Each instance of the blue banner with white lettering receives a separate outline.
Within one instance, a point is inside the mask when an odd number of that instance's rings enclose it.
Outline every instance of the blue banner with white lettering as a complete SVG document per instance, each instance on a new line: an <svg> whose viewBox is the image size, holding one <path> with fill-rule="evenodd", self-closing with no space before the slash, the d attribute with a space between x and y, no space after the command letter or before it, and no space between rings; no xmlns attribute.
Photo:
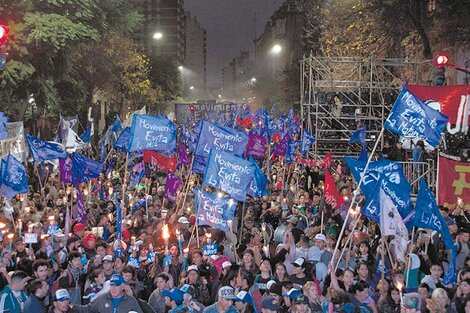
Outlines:
<svg viewBox="0 0 470 313"><path fill-rule="evenodd" d="M449 267L444 279L445 284L452 283L456 280L455 264L456 250L457 250L447 225L441 213L440 212L433 193L430 190L425 180L421 178L420 185L417 197L415 212L413 220L413 226L434 230L440 234L441 234L445 247L452 250L451 259L449 263Z"/></svg>
<svg viewBox="0 0 470 313"><path fill-rule="evenodd" d="M286 164L292 164L295 162L295 158L297 153L297 149L299 145L299 141L292 141L288 143L288 145L286 155Z"/></svg>
<svg viewBox="0 0 470 313"><path fill-rule="evenodd" d="M35 137L25 134L27 141L33 157L34 162L38 162L55 159L64 159L67 157L67 153L65 152L60 144L53 142L47 142Z"/></svg>
<svg viewBox="0 0 470 313"><path fill-rule="evenodd" d="M225 232L229 231L230 229L227 222L233 220L234 218L237 203L234 199L225 197L219 197L208 192L203 191L196 187L194 187L195 200L196 204L196 213L198 225L207 225L218 229Z"/></svg>
<svg viewBox="0 0 470 313"><path fill-rule="evenodd" d="M238 156L242 156L248 142L248 137L245 132L228 127L219 126L206 121L202 121L197 145L195 151L195 157L192 172L203 174L211 149L214 149L218 151L224 151L230 154Z"/></svg>
<svg viewBox="0 0 470 313"><path fill-rule="evenodd" d="M384 125L384 128L405 137L418 137L422 139L435 148L439 144L441 135L448 121L448 117L438 111L431 108L406 89L406 84L398 96Z"/></svg>
<svg viewBox="0 0 470 313"><path fill-rule="evenodd" d="M5 198L10 199L18 194L24 193L28 193L28 177L25 169L22 163L15 158L11 155L9 155L6 161L2 165L0 181L1 183L0 194L4 196Z"/></svg>
<svg viewBox="0 0 470 313"><path fill-rule="evenodd" d="M82 182L86 182L90 180L99 176L103 170L104 166L103 164L97 161L91 159L79 153L75 152L72 156L72 183L75 185Z"/></svg>
<svg viewBox="0 0 470 313"><path fill-rule="evenodd" d="M208 164L204 176L203 185L220 189L231 195L236 201L246 201L246 194L251 181L254 177L255 167L252 163L244 159L223 151L219 151L212 149L209 155Z"/></svg>
<svg viewBox="0 0 470 313"><path fill-rule="evenodd" d="M115 143L114 142L113 148L120 150L123 152L128 152L129 144L130 131L130 127L127 127L123 129Z"/></svg>
<svg viewBox="0 0 470 313"><path fill-rule="evenodd" d="M251 156L250 161L254 166L255 168L253 180L250 183L249 189L248 189L247 193L254 198L261 198L264 196L269 194L268 190L266 188L268 181L265 175L260 168L255 160Z"/></svg>
<svg viewBox="0 0 470 313"><path fill-rule="evenodd" d="M315 143L316 139L312 136L310 132L305 129L302 133L301 146L300 150L302 155L305 156L306 156L312 144Z"/></svg>
<svg viewBox="0 0 470 313"><path fill-rule="evenodd" d="M133 117L129 138L129 146L128 151L131 152L142 150L153 150L169 154L174 152L176 148L176 137L177 127L173 122L164 117L156 117L148 115L144 115L134 114Z"/></svg>
<svg viewBox="0 0 470 313"><path fill-rule="evenodd" d="M386 195L390 197L404 220L411 213L412 205L410 196L411 186L404 175L402 165L398 163L383 158L382 160L371 162L361 185L361 189L365 196L367 201L362 210L362 214L379 223L380 223L380 200L376 192L374 197L374 190L379 187L378 182L382 179L381 185ZM367 162L360 161L350 157L345 157L344 159L356 181L359 182L362 173Z"/></svg>

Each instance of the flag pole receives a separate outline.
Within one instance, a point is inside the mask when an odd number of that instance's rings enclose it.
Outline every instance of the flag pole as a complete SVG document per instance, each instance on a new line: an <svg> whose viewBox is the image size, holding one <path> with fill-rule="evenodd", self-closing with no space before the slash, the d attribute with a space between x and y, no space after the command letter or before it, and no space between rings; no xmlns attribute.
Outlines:
<svg viewBox="0 0 470 313"><path fill-rule="evenodd" d="M370 163L371 162L375 152L376 151L385 131L385 127L384 129L383 127L379 135L372 151L369 157L365 167L361 174L361 177L358 183L356 188L353 192L353 196L351 200L351 203L347 211L345 219L343 223L342 228L338 237L333 255L335 255L337 250L339 249L339 245L341 241L341 237L343 236L347 223L348 219L349 219L350 211L355 203L355 199L360 193L360 188L363 182L366 173L369 167ZM333 259L332 257L331 264L333 264Z"/></svg>
<svg viewBox="0 0 470 313"><path fill-rule="evenodd" d="M192 170L194 161L194 154L193 154L190 168L189 169L188 176L186 180L185 192L183 200L181 207L177 210L178 215L180 211L181 211L185 204L189 187L190 183L189 185ZM197 218L196 219L197 221Z"/></svg>
<svg viewBox="0 0 470 313"><path fill-rule="evenodd" d="M381 252L381 260L382 264L381 275L381 279L384 280L385 272L385 239L383 236L381 239L382 243L381 244L382 247Z"/></svg>
<svg viewBox="0 0 470 313"><path fill-rule="evenodd" d="M242 207L242 208L241 225L240 225L238 237L238 244L240 244L241 243L243 227L244 227L244 223L245 209L245 205L246 201L244 201Z"/></svg>
<svg viewBox="0 0 470 313"><path fill-rule="evenodd" d="M362 215L360 212L359 215L355 222L351 231L344 246L346 247L348 244L352 245L353 239L352 241L352 237L357 226L358 222L362 216ZM336 271L341 261L343 255L345 251L345 249L342 249L341 252L340 256L337 263L335 267L335 271ZM350 254L350 247L348 250Z"/></svg>

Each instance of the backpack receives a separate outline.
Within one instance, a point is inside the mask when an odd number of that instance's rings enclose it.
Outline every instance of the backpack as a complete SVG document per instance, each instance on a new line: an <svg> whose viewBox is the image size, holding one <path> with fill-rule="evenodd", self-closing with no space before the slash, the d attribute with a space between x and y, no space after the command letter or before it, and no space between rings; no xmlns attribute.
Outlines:
<svg viewBox="0 0 470 313"><path fill-rule="evenodd" d="M52 292L53 295L57 290L62 289L60 286L60 281L64 274L63 273L66 273L68 280L68 284L69 286L72 285L73 281L73 277L69 270L66 270L55 280L51 288Z"/></svg>

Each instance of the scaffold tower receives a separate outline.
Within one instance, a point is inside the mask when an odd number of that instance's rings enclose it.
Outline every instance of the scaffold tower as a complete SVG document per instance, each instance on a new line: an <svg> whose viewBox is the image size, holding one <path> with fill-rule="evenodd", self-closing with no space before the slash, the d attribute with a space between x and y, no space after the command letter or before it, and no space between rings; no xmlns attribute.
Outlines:
<svg viewBox="0 0 470 313"><path fill-rule="evenodd" d="M366 142L371 150L371 146L375 143L394 102L405 81L414 84L429 84L431 63L427 61L416 61L401 59L381 59L373 57L322 57L309 55L303 58L300 65L301 73L301 114L304 127L310 131L317 139L312 151L315 157L321 157L331 150L334 156L352 155L359 152L360 148L347 143L353 131L363 126L367 127L367 135Z"/></svg>

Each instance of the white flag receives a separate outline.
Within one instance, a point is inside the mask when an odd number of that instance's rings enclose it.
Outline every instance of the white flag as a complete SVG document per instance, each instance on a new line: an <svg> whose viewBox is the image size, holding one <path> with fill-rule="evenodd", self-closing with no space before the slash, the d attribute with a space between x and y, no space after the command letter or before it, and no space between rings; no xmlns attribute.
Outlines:
<svg viewBox="0 0 470 313"><path fill-rule="evenodd" d="M405 262L405 255L407 250L409 234L404 222L392 200L385 193L381 186L380 191L380 224L381 232L382 236L388 236L392 235L395 237L392 241L396 258L404 262Z"/></svg>
<svg viewBox="0 0 470 313"><path fill-rule="evenodd" d="M65 146L68 149L72 149L84 146L86 145L78 135L70 128L67 131L67 138Z"/></svg>

